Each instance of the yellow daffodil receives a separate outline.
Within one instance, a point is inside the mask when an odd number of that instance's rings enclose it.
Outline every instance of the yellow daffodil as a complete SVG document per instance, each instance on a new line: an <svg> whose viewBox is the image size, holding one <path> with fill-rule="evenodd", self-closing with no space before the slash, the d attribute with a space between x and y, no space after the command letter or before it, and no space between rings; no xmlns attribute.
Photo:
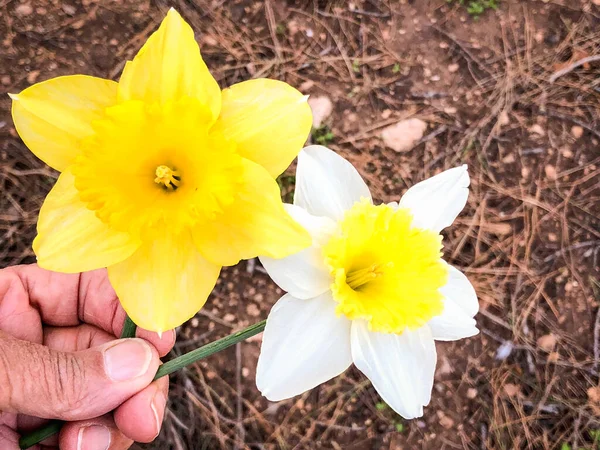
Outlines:
<svg viewBox="0 0 600 450"><path fill-rule="evenodd" d="M272 279L287 293L275 304L268 317L258 364L256 382L260 391L271 401L286 399L310 389L342 373L353 363L369 378L383 399L399 414L406 418L419 417L430 400L436 361L435 340L450 341L478 334L474 318L478 310L477 296L469 280L459 271L441 259L441 230L451 224L466 204L470 182L466 166L450 169L411 187L398 203L373 205L368 187L351 164L325 147L311 146L301 151L298 160L294 205L285 205L290 214L310 232L314 240L311 247L281 260L260 258Z"/></svg>
<svg viewBox="0 0 600 450"><path fill-rule="evenodd" d="M217 279L222 266L259 255L280 258L310 246L310 235L285 212L275 179L297 155L310 131L312 114L304 96L285 83L264 78L238 83L222 91L205 65L190 27L173 8L132 61L126 64L119 82L81 75L58 77L32 86L13 96L13 118L19 134L30 150L50 166L63 172L41 208L34 248L40 267L61 272L81 272L108 266L109 278L129 316L141 327L160 332L182 324L203 306Z"/></svg>

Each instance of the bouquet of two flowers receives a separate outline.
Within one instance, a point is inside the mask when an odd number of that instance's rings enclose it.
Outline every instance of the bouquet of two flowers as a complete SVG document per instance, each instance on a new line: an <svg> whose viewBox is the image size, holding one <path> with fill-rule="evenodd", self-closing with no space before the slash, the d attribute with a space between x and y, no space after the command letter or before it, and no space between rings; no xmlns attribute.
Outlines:
<svg viewBox="0 0 600 450"><path fill-rule="evenodd" d="M12 95L14 123L21 137L34 154L61 173L40 211L34 248L40 266L53 271L74 273L106 267L111 283L131 321L141 328L161 333L180 325L200 311L216 282L221 268L258 256L272 279L287 293L276 304L264 322L163 365L159 377L265 329L256 382L259 390L272 401L293 397L336 376L354 363L371 381L382 398L404 418L419 417L430 400L436 359L435 340L454 340L476 335L477 295L465 275L442 260L442 230L451 224L467 202L469 180L466 166L453 168L411 187L397 203L374 205L368 188L354 167L335 152L317 145L301 149L310 132L312 117L305 96L284 82L267 79L249 80L221 90L203 61L191 27L173 9L131 62L126 64L119 82L80 75L53 78ZM282 204L276 179L299 156L293 205Z"/></svg>

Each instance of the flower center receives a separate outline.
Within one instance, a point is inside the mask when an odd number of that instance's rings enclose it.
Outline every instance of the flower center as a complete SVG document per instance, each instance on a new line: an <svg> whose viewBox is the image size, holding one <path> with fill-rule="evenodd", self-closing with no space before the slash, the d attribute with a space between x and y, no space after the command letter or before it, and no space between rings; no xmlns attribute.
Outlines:
<svg viewBox="0 0 600 450"><path fill-rule="evenodd" d="M372 331L400 334L406 330L419 328L435 316L441 314L443 308L442 295L439 290L447 281L448 271L441 258L441 236L433 231L412 227L412 215L408 209L396 209L387 205L375 206L366 201L355 204L345 215L339 225L338 232L323 246L324 256L333 278L332 292L337 304L337 313L346 315L351 320L367 320Z"/></svg>
<svg viewBox="0 0 600 450"><path fill-rule="evenodd" d="M387 263L373 264L367 267L349 272L346 276L345 282L351 289L355 290L361 286L383 275L384 273L384 269L393 267L393 262L389 262Z"/></svg>
<svg viewBox="0 0 600 450"><path fill-rule="evenodd" d="M242 158L237 152L235 144L224 136L223 132L213 127L207 107L194 99L184 97L176 101L149 105L139 101L127 101L106 109L104 117L94 123L94 135L82 142L82 153L73 166L76 187L80 198L97 217L112 228L149 240L166 231L179 233L212 220L227 209L234 200L243 173Z"/></svg>
<svg viewBox="0 0 600 450"><path fill-rule="evenodd" d="M174 190L178 188L181 182L181 178L179 172L165 165L159 165L155 171L156 178L154 180L155 183L160 184L167 190Z"/></svg>

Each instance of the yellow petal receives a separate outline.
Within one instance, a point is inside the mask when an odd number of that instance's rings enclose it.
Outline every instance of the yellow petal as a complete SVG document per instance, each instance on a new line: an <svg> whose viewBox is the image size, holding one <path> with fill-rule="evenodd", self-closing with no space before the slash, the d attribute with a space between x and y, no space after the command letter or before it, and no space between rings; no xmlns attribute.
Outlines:
<svg viewBox="0 0 600 450"><path fill-rule="evenodd" d="M103 117L105 108L115 104L117 96L117 82L83 75L74 75L55 78L34 85L15 95L10 95L13 100L12 114L16 129L24 142L35 155L50 166L60 171L65 170L80 152L80 140L93 134L92 122Z"/></svg>
<svg viewBox="0 0 600 450"><path fill-rule="evenodd" d="M157 31L152 34L133 60L127 63L119 83L119 100L142 100L148 103L158 102L162 104L185 97L195 98L209 107L215 120L219 113L221 102L220 88L210 73L202 58L192 29L175 10L171 9Z"/></svg>
<svg viewBox="0 0 600 450"><path fill-rule="evenodd" d="M209 262L201 256L194 246L189 231L178 236L166 234L155 240L144 244L127 260L108 268L108 275L124 309L137 325L151 331L162 332L178 326L196 314L205 303L218 278L220 267Z"/></svg>
<svg viewBox="0 0 600 450"><path fill-rule="evenodd" d="M76 273L105 267L128 258L140 244L126 233L112 230L95 216L94 212L86 208L84 203L79 199L78 192L74 186L74 177L68 168L60 176L56 184L46 198L40 211L37 227L38 234L34 241L33 246L39 265L46 269L59 272Z"/></svg>
<svg viewBox="0 0 600 450"><path fill-rule="evenodd" d="M312 113L304 95L284 82L267 79L254 79L234 85L222 91L222 101L221 114L215 126L222 131L227 138L236 142L240 155L265 167L274 178L284 171L298 154L309 135L312 123Z"/></svg>
<svg viewBox="0 0 600 450"><path fill-rule="evenodd" d="M311 238L307 231L300 225L284 210L277 183L262 166L243 158L243 175L234 201L212 221L198 224L193 231L194 241L199 251L213 263L221 265L234 265L242 259L247 259L259 256L268 256L274 258L282 258L311 246Z"/></svg>

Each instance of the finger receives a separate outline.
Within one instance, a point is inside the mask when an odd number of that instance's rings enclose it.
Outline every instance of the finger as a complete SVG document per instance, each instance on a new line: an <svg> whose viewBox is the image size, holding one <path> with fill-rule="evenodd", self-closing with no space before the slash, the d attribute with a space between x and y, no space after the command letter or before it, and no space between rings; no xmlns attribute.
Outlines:
<svg viewBox="0 0 600 450"><path fill-rule="evenodd" d="M125 436L120 432L110 414L100 417L84 421L73 422L65 424L61 430L59 437L59 448L62 450L124 450L129 449L134 442Z"/></svg>
<svg viewBox="0 0 600 450"><path fill-rule="evenodd" d="M45 327L43 331L43 345L55 350L67 352L75 352L85 350L92 347L96 347L111 341L116 340L114 336L92 325L85 324L73 327Z"/></svg>
<svg viewBox="0 0 600 450"><path fill-rule="evenodd" d="M113 341L98 347L74 353L56 351L45 346L15 339L0 332L0 398L0 411L26 414L44 418L56 418L64 420L83 420L107 413L150 384L160 363L156 350L143 339L126 339Z"/></svg>
<svg viewBox="0 0 600 450"><path fill-rule="evenodd" d="M21 265L0 270L0 296L3 300L0 304L0 328L12 335L21 339L37 342L40 340L21 335L24 327L22 322L17 326L6 318L17 315L32 324L27 326L28 329L39 329L41 322L47 325L64 327L77 325L81 322L93 325L117 337L121 334L125 320L126 314L119 302L116 294L110 283L105 268L80 274L65 274L48 271L40 268L36 265ZM136 335L147 340L155 346L161 356L166 355L175 343L175 335L173 330L163 333L162 338L156 333L139 329ZM14 325L9 329L5 329L3 324Z"/></svg>
<svg viewBox="0 0 600 450"><path fill-rule="evenodd" d="M127 436L135 441L146 443L153 441L159 434L163 420L167 401L169 381L167 377L163 377L153 383L145 389L134 396L125 402L115 410L114 415L115 422L120 430Z"/></svg>
<svg viewBox="0 0 600 450"><path fill-rule="evenodd" d="M136 329L136 336L140 338L144 339L148 341L156 348L158 352L160 357L166 356L170 352L174 345L176 340L176 334L175 330L164 331L160 337L158 333L149 331L141 328Z"/></svg>
<svg viewBox="0 0 600 450"><path fill-rule="evenodd" d="M71 327L44 327L43 334L43 344L55 350L72 352L84 350L93 347L115 340L114 336L94 326L87 324ZM170 339L165 333L160 341L164 350L171 345L166 342ZM150 333L141 329L137 337L142 337ZM169 335L174 339L174 332ZM159 341L155 337L154 342ZM151 339L145 339L151 343ZM160 350L158 355L162 356Z"/></svg>
<svg viewBox="0 0 600 450"><path fill-rule="evenodd" d="M18 443L19 439L19 435L14 431L8 427L4 425L0 425L0 449L7 450L19 450L19 445Z"/></svg>

